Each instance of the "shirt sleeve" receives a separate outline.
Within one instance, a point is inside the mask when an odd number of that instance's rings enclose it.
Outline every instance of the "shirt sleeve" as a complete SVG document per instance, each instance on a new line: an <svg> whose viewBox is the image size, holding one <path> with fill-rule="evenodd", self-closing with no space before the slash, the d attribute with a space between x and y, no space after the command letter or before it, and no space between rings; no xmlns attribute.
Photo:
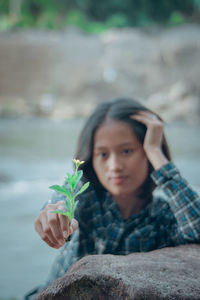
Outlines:
<svg viewBox="0 0 200 300"><path fill-rule="evenodd" d="M193 190L185 179L181 175L174 163L170 162L159 169L155 171L151 174L151 178L157 186L162 189L162 190L166 196L166 201L168 202L177 222L178 226L178 231L182 236L185 242L196 243L200 243L200 198L198 194Z"/></svg>
<svg viewBox="0 0 200 300"><path fill-rule="evenodd" d="M79 242L79 229L73 233L73 234L71 239L65 243L63 247L60 249L59 253L54 262L49 275L46 282L46 285L48 285L58 278L64 275L72 264L80 259L79 254L78 256Z"/></svg>

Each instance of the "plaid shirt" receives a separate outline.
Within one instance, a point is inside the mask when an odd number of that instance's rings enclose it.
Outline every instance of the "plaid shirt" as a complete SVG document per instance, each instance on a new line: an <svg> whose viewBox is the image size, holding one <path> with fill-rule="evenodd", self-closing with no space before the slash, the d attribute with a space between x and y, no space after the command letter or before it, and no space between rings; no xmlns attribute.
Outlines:
<svg viewBox="0 0 200 300"><path fill-rule="evenodd" d="M108 254L125 255L134 252L144 252L166 247L179 245L189 243L200 243L200 198L191 188L185 179L183 179L175 165L171 162L158 170L154 171L151 176L160 192L156 194L154 193L152 201L140 212L131 216L124 220L121 215L118 206L109 193L106 193L101 202L97 197L95 191L90 189L80 196L79 205L77 208L76 217L79 222L79 229L73 233L70 241L63 246L60 253L53 266L48 283L63 275L67 270L71 264L88 254ZM52 202L63 200L62 196L57 195Z"/></svg>

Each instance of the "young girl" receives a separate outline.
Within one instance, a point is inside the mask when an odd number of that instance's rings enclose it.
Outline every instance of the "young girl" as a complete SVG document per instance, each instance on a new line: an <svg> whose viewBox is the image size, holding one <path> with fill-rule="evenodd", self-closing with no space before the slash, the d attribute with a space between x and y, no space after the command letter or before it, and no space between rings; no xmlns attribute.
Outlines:
<svg viewBox="0 0 200 300"><path fill-rule="evenodd" d="M48 282L49 283L65 273L71 264L88 254L108 254L124 255L134 252L149 251L164 247L175 246L188 243L200 243L200 198L191 188L171 160L169 149L163 131L163 123L160 118L138 102L128 99L120 99L100 104L88 119L80 135L77 152L75 157L86 162L82 166L85 180L91 182L90 188L80 196L75 218L70 225L66 216L51 213L57 209L62 209L63 197L55 194L52 200L41 212L35 223L35 228L41 237L50 247L57 248L63 247L61 252L52 269L51 277ZM153 193L155 187L159 188L161 193Z"/></svg>

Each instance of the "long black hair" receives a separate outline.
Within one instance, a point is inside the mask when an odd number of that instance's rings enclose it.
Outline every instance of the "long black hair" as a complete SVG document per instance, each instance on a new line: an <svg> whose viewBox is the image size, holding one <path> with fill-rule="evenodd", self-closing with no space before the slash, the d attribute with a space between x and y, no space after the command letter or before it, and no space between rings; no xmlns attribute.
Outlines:
<svg viewBox="0 0 200 300"><path fill-rule="evenodd" d="M120 98L100 103L93 112L87 120L81 132L79 139L76 153L75 157L80 160L84 160L85 162L81 167L83 171L84 178L90 181L93 187L96 191L99 196L105 190L98 180L92 164L93 150L94 137L95 133L107 117L108 118L127 123L136 135L141 144L143 144L146 131L146 126L130 118L130 116L135 114L139 111L152 111L147 108L140 103L132 99ZM152 166L149 161L149 175L147 179L142 188L143 191L141 197L147 198L151 198L153 190L156 187L150 177L150 173L154 170ZM171 157L168 145L165 137L163 134L162 146L162 150L164 154L170 161ZM157 116L159 119L161 117Z"/></svg>

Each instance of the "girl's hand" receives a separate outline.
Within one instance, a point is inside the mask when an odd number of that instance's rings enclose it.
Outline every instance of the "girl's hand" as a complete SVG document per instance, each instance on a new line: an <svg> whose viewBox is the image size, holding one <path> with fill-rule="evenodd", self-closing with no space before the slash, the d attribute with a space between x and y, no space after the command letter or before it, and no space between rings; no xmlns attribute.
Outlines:
<svg viewBox="0 0 200 300"><path fill-rule="evenodd" d="M151 163L154 168L154 169L158 169L168 162L168 161L164 154L163 153L162 149L163 131L163 123L160 119L156 118L158 117L152 113L148 111L141 111L136 114L131 116L132 119L142 123L146 126L147 129L143 144L144 150L146 154L148 159Z"/></svg>
<svg viewBox="0 0 200 300"><path fill-rule="evenodd" d="M70 225L69 226L69 221L67 217L63 215L57 214L51 212L59 209L63 209L62 205L66 202L62 201L57 202L59 203L53 204L49 204L43 209L38 217L35 221L34 225L36 230L40 236L42 240L46 242L49 246L57 249L63 246L66 240L78 227L78 223L76 219L72 219L72 221Z"/></svg>

